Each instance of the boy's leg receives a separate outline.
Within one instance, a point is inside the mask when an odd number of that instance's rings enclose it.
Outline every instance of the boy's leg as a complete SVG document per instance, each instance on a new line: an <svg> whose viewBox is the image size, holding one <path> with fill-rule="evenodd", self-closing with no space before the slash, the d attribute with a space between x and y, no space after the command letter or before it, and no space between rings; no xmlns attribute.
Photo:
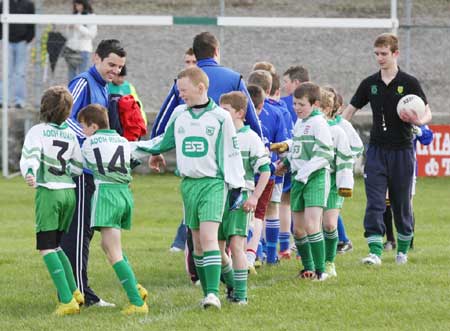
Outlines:
<svg viewBox="0 0 450 331"><path fill-rule="evenodd" d="M59 247L55 250L63 267L68 285L72 294L74 292L79 288L77 288L75 279L73 275L73 271L70 262L64 251Z"/></svg>
<svg viewBox="0 0 450 331"><path fill-rule="evenodd" d="M280 231L279 235L280 251L280 258L283 259L283 258L290 259L290 237L291 221L290 196L290 191L282 192L280 207L279 211L280 221Z"/></svg>
<svg viewBox="0 0 450 331"><path fill-rule="evenodd" d="M234 298L241 302L245 302L247 299L247 288L248 270L247 261L244 249L245 245L246 238L242 236L236 236L231 236L230 245L232 254L234 274Z"/></svg>
<svg viewBox="0 0 450 331"><path fill-rule="evenodd" d="M305 210L304 220L305 224L303 226L308 234L308 240L311 246L311 251L313 258L316 272L323 273L325 270L325 247L324 243L323 232L321 229L321 220L323 212L323 208L319 207L306 207Z"/></svg>
<svg viewBox="0 0 450 331"><path fill-rule="evenodd" d="M221 257L217 237L219 225L219 222L204 221L200 223L200 243L203 254L203 265L206 282L206 294L214 293L218 298L219 294L219 289L221 269Z"/></svg>
<svg viewBox="0 0 450 331"><path fill-rule="evenodd" d="M301 258L304 270L313 273L315 269L314 261L311 252L311 248L306 231L305 230L302 225L304 224L304 211L298 212L293 212L294 226L294 238L297 248L297 250ZM305 278L310 278L309 276Z"/></svg>
<svg viewBox="0 0 450 331"><path fill-rule="evenodd" d="M106 254L109 261L112 266L126 293L131 304L141 307L144 303L137 289L137 282L131 266L123 259L121 243L121 230L114 228L104 227L106 228L101 228L101 237L102 235L101 244L103 249Z"/></svg>
<svg viewBox="0 0 450 331"><path fill-rule="evenodd" d="M409 149L397 151L391 153L391 162L389 164L390 177L389 178L389 192L391 204L394 216L394 220L398 235L397 252L406 255L408 252L413 235L413 222L412 217L411 194L415 163L413 148Z"/></svg>
<svg viewBox="0 0 450 331"><path fill-rule="evenodd" d="M40 252L43 258L44 262L58 292L60 300L62 303L66 304L72 301L73 297L73 293L70 289L66 278L63 266L58 256L58 255L54 249L41 249ZM38 233L38 237L41 235L45 236L45 232Z"/></svg>
<svg viewBox="0 0 450 331"><path fill-rule="evenodd" d="M186 241L187 237L187 228L185 224L184 225L184 220L181 220L181 222L177 230L176 236L171 246L171 252L175 252L184 250L185 248Z"/></svg>
<svg viewBox="0 0 450 331"><path fill-rule="evenodd" d="M231 262L231 260L226 251L226 241L224 240L219 240L219 244L221 255L222 264L221 269L221 274L226 285L228 290L232 292L235 286L234 281L234 275L233 268Z"/></svg>
<svg viewBox="0 0 450 331"><path fill-rule="evenodd" d="M325 211L324 210L323 219L323 225L325 241L325 261L333 263L335 259L338 240L337 225L337 220L339 215L340 209L330 209Z"/></svg>
<svg viewBox="0 0 450 331"><path fill-rule="evenodd" d="M273 190L266 217L266 228L265 235L266 233L267 253L267 264L273 264L277 262L277 250L278 238L280 230L280 225L279 208L281 200L282 190L282 183L276 183Z"/></svg>
<svg viewBox="0 0 450 331"><path fill-rule="evenodd" d="M197 273L199 277L203 292L203 295L206 296L207 294L207 281L205 273L204 262L203 257L203 253L200 240L200 230L198 229L191 229L192 234L193 246L193 257Z"/></svg>
<svg viewBox="0 0 450 331"><path fill-rule="evenodd" d="M383 214L385 210L385 200L387 188L387 170L384 162L386 151L377 146L369 145L367 152L364 177L367 203L364 220L365 236L367 240L369 248L369 256L361 260L365 264L381 264L380 258L383 250L383 236L385 232L385 228L383 220Z"/></svg>

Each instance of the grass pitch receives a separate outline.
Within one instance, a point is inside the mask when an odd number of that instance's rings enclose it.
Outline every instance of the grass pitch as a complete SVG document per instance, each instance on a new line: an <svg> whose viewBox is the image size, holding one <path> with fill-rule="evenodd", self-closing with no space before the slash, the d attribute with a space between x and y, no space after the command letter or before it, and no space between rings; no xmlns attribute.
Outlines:
<svg viewBox="0 0 450 331"><path fill-rule="evenodd" d="M450 179L419 179L415 203L416 227L415 249L410 253L408 265L396 266L393 252L384 253L382 267L368 267L360 264L360 259L368 253L363 234L362 220L366 203L362 179L356 181L355 196L344 203L343 215L348 233L355 247L353 252L336 258L338 278L321 283L300 280L296 278L300 266L295 259L284 262L278 267L263 267L257 276L249 276L249 306L236 306L228 304L222 295L222 311L202 311L198 305L201 295L201 289L192 285L184 272L183 254L167 252L182 214L179 190L179 179L170 175L135 176L133 186L136 207L132 231L124 233L123 244L138 279L149 291L150 312L147 317L121 317L120 310L127 302L126 296L99 246L99 234L95 235L92 243L89 269L90 285L103 299L117 303L117 308L84 308L79 316L57 318L52 315L56 304L55 290L41 258L35 249L34 218L34 191L26 186L21 177L10 180L0 179L0 217L2 224L0 231L0 329L5 330L214 330L366 330L374 329L407 330L450 330L449 273Z"/></svg>

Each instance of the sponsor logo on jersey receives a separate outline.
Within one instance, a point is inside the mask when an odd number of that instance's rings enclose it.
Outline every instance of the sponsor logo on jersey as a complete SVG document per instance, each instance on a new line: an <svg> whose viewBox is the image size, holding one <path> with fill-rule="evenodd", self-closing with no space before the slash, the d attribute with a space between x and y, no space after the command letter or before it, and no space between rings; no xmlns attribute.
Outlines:
<svg viewBox="0 0 450 331"><path fill-rule="evenodd" d="M206 133L207 135L212 136L214 134L215 130L215 128L210 126L207 126L206 129Z"/></svg>
<svg viewBox="0 0 450 331"><path fill-rule="evenodd" d="M185 134L185 130L184 127L180 126L178 130L178 134Z"/></svg>
<svg viewBox="0 0 450 331"><path fill-rule="evenodd" d="M196 158L205 156L208 152L208 141L204 138L203 137L191 136L192 137L187 137L183 140L182 147L182 153L187 157L191 157Z"/></svg>
<svg viewBox="0 0 450 331"><path fill-rule="evenodd" d="M239 149L239 146L238 139L235 135L233 138L232 136L233 148L235 149Z"/></svg>
<svg viewBox="0 0 450 331"><path fill-rule="evenodd" d="M377 85L371 85L371 94L373 95L377 95L378 93Z"/></svg>

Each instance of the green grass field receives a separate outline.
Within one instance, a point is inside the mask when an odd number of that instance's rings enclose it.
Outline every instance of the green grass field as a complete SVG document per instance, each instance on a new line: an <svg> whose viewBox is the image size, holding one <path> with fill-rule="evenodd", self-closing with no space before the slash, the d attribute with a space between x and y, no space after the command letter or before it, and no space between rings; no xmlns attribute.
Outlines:
<svg viewBox="0 0 450 331"><path fill-rule="evenodd" d="M249 280L249 306L230 306L223 297L221 311L202 311L197 304L201 298L201 290L191 285L184 271L183 254L169 253L168 249L181 217L181 205L177 178L169 175L147 176L135 176L133 186L136 206L132 231L124 234L123 244L138 279L150 292L150 312L147 317L124 317L118 312L127 302L126 296L101 250L97 234L92 242L89 271L91 287L105 300L115 302L119 308L83 308L80 316L57 318L52 315L56 304L55 291L42 261L35 248L33 190L26 187L21 177L10 180L0 179L0 217L2 224L0 231L0 302L1 330L240 330L366 330L370 329L409 330L450 330L449 275L450 193L450 179L420 179L415 200L416 230L415 248L407 265L396 266L393 252L385 253L381 268L360 265L360 259L367 254L367 247L363 237L362 219L365 206L364 188L361 178L356 181L355 197L346 201L343 212L348 232L355 246L354 252L336 258L338 278L321 283L296 279L299 267L295 259L282 263L279 267L264 268Z"/></svg>

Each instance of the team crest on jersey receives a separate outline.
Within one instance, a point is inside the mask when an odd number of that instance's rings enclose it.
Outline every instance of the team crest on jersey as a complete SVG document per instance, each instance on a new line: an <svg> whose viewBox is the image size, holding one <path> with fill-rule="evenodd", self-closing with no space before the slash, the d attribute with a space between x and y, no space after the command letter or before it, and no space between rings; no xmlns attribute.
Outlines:
<svg viewBox="0 0 450 331"><path fill-rule="evenodd" d="M215 128L210 126L207 126L206 129L206 133L207 135L212 136L214 134L215 130Z"/></svg>
<svg viewBox="0 0 450 331"><path fill-rule="evenodd" d="M377 95L378 93L377 85L372 85L371 88L371 94L373 95Z"/></svg>
<svg viewBox="0 0 450 331"><path fill-rule="evenodd" d="M181 125L178 130L178 134L185 134L185 130Z"/></svg>
<svg viewBox="0 0 450 331"><path fill-rule="evenodd" d="M311 126L310 125L306 125L304 129L303 135L304 133L305 135L308 134L311 128Z"/></svg>
<svg viewBox="0 0 450 331"><path fill-rule="evenodd" d="M403 95L404 89L404 87L402 86L398 86L397 88L397 92L399 95Z"/></svg>

